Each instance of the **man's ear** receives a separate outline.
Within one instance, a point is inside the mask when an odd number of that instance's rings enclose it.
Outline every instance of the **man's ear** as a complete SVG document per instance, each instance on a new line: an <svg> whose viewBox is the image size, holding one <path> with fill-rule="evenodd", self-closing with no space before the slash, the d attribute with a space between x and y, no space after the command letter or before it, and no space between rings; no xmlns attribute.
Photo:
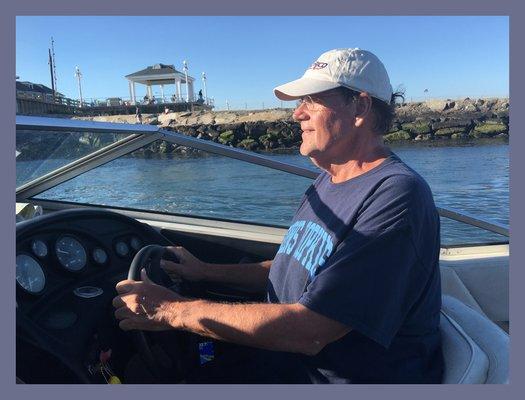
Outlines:
<svg viewBox="0 0 525 400"><path fill-rule="evenodd" d="M355 100L356 107L355 122L355 127L362 127L366 120L370 119L372 115L371 111L372 105L372 100L369 94L365 92L361 92Z"/></svg>

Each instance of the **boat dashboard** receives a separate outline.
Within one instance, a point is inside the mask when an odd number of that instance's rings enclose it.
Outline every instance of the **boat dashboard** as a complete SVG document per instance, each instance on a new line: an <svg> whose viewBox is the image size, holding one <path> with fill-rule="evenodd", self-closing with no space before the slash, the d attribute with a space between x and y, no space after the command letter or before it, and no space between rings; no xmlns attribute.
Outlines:
<svg viewBox="0 0 525 400"><path fill-rule="evenodd" d="M90 355L90 347L108 347L103 342L120 342L115 336L121 334L113 315L111 303L116 293L115 284L127 277L129 266L136 252L147 244L171 245L169 241L154 228L118 213L98 210L78 209L57 212L19 223L16 230L16 270L17 346L27 349L26 354L35 349L39 349L57 359L81 381L91 381L84 372L89 357L96 357L98 353ZM23 365L33 364L28 359L24 359Z"/></svg>

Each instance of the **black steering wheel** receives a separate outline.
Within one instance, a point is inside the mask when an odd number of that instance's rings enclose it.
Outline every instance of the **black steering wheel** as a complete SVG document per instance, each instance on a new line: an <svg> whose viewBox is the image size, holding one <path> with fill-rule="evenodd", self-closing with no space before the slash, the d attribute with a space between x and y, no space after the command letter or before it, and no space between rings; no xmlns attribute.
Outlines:
<svg viewBox="0 0 525 400"><path fill-rule="evenodd" d="M187 289L184 282L174 283L164 270L160 266L160 260L165 259L176 262L178 262L178 258L164 247L159 245L147 245L138 251L131 263L128 275L128 279L137 281L141 281L140 272L143 267L149 278L154 282L160 285L167 287L181 294L185 293ZM154 377L163 381L173 381L174 377L173 375L174 371L170 369L169 371L158 362L152 351L150 338L147 332L136 330L132 332L132 338L142 359Z"/></svg>
<svg viewBox="0 0 525 400"><path fill-rule="evenodd" d="M167 287L181 295L202 298L218 299L220 300L227 299L231 301L248 300L251 298L249 294L244 293L238 289L231 289L218 285L217 288L218 293L214 294L208 291L205 285L199 282L192 282L184 281L174 282L160 266L161 258L175 262L179 262L178 258L164 247L159 245L147 245L137 252L129 267L128 279L137 281L141 280L140 272L143 267L149 278L157 284ZM134 329L132 332L132 339L143 361L154 377L164 382L173 382L174 375L178 372L184 377L190 371L191 367L183 363L178 365L178 370L169 369L162 365L152 351L151 340L151 333ZM182 354L182 350L175 348L177 354Z"/></svg>

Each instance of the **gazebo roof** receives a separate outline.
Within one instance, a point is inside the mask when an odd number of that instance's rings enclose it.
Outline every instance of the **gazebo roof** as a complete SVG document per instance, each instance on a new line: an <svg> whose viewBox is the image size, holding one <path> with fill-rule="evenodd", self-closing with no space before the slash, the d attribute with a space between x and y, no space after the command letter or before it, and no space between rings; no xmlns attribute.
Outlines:
<svg viewBox="0 0 525 400"><path fill-rule="evenodd" d="M125 76L129 81L149 85L173 84L176 79L182 83L186 83L186 78L185 74L175 69L174 65L168 65L159 63L136 72ZM191 84L195 79L188 75L188 80Z"/></svg>
<svg viewBox="0 0 525 400"><path fill-rule="evenodd" d="M125 76L127 78L135 77L139 77L155 75L170 75L176 73L181 73L175 69L174 65L168 65L159 63L152 66L148 66L148 67L144 69Z"/></svg>

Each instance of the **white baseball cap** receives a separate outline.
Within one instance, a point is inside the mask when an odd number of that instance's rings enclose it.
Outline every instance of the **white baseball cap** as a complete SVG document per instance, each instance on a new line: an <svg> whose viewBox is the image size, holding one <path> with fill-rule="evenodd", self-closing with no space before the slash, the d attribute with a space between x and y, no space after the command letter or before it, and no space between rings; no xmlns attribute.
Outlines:
<svg viewBox="0 0 525 400"><path fill-rule="evenodd" d="M309 67L301 78L279 86L274 89L275 96L282 100L295 100L304 96L318 93L343 86L359 92L366 92L371 96L390 104L392 93L392 88L388 74L382 62L371 52L357 48L349 48L347 49L336 49L325 52Z"/></svg>

